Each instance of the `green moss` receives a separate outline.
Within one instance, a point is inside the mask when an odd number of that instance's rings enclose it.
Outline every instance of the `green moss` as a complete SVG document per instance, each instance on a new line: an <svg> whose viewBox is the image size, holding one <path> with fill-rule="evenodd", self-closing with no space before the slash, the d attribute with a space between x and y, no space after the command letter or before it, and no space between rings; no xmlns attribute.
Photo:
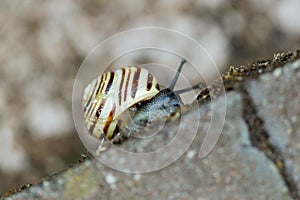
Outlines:
<svg viewBox="0 0 300 200"><path fill-rule="evenodd" d="M80 166L77 170L71 169L66 172L62 178L65 181L64 186L63 195L64 199L81 199L86 196L90 196L92 194L94 189L96 193L97 186L101 180L101 177L95 167L83 165L84 166ZM78 169L80 168L86 168L84 169Z"/></svg>

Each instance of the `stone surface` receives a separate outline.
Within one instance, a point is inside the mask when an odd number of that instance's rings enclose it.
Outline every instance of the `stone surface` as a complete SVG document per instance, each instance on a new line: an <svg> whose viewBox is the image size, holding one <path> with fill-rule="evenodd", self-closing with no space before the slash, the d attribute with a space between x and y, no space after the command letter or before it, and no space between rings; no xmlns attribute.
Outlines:
<svg viewBox="0 0 300 200"><path fill-rule="evenodd" d="M151 26L168 28L180 31L193 38L204 47L221 71L231 65L239 66L256 60L270 58L275 52L293 50L299 47L299 25L297 27L299 0L281 1L261 1L257 0L235 1L210 0L200 1L195 0L175 1L149 1L119 0L112 1L100 0L85 1L59 0L44 1L36 0L1 0L0 9L0 25L1 29L0 46L0 167L0 194L24 184L35 182L45 176L66 167L75 162L85 150L77 136L72 119L71 103L74 79L80 65L84 59L95 46L112 35L131 28ZM116 60L112 67L119 68L128 64L162 63L174 68L178 60L171 54L146 50L136 54L127 54ZM192 50L188 45L176 42L168 42L175 47L187 47L190 53L205 62L203 72L210 77L211 73L209 62L197 51ZM113 47L105 48L106 58L114 55L120 48L120 44L116 42ZM189 75L191 84L198 81L192 72L184 70L184 74ZM134 38L121 42L125 47L138 41ZM161 73L161 80L171 80L171 76ZM158 37L147 34L147 38L158 42ZM104 62L100 61L98 67L104 67ZM179 84L178 88L185 87Z"/></svg>
<svg viewBox="0 0 300 200"><path fill-rule="evenodd" d="M13 194L4 195L10 199L133 199L137 197L148 199L275 199L299 199L299 144L299 133L297 126L300 117L298 95L299 97L299 73L300 65L299 53L277 54L273 60L256 63L250 66L232 68L223 77L227 91L226 105L217 93L210 95L218 97L210 102L203 101L200 106L196 104L184 107L182 126L184 137L180 138L183 145L194 130L193 125L196 121L200 122L198 133L186 152L172 164L156 171L145 173L125 173L106 166L89 157L78 164L44 179L39 183L32 186L25 186ZM217 116L221 116L222 106L226 106L227 113L221 137L212 152L204 160L198 157L199 150L206 132L210 130L215 133L218 128L215 123L210 123L213 110L212 104L216 110ZM130 139L119 145L119 148L135 151L153 150L166 144L175 134L178 121L171 121L166 127L162 134L155 136L151 142L141 143L135 139ZM172 157L177 151L162 152L161 156L154 159L143 159L135 163L131 160L122 158L113 147L100 155L120 162L119 169L127 170L137 166L144 167L159 166L162 158ZM213 88L216 93L218 88Z"/></svg>
<svg viewBox="0 0 300 200"><path fill-rule="evenodd" d="M67 170L56 176L44 181L38 185L31 187L9 198L10 199L55 199L59 198L68 199L93 199L97 198L106 199L133 199L138 197L145 199L259 199L290 199L288 191L276 168L272 162L267 159L264 153L252 146L249 138L247 126L242 117L242 107L244 106L240 94L236 92L231 92L227 94L227 112L226 121L221 138L215 148L207 158L201 160L198 156L199 149L202 141L203 133L207 130L209 123L210 104L201 107L201 125L195 140L191 146L181 158L171 165L158 171L141 174L130 174L117 171L104 166L94 160L86 160L78 166ZM189 112L185 115L189 120L193 120L198 113L197 109L193 111ZM186 128L187 132L191 131L187 125ZM220 101L216 105L222 105ZM128 143L135 141L129 140Z"/></svg>
<svg viewBox="0 0 300 200"><path fill-rule="evenodd" d="M300 190L300 147L299 143L300 139L300 132L299 128L300 120L300 103L299 99L300 95L300 60L298 60L293 63L288 64L283 68L276 69L273 73L269 73L261 76L256 80L246 84L246 87L253 99L259 112L258 113L263 120L267 131L270 137L270 142L274 144L282 154L287 167L288 173L293 178L296 185L297 185L298 191Z"/></svg>

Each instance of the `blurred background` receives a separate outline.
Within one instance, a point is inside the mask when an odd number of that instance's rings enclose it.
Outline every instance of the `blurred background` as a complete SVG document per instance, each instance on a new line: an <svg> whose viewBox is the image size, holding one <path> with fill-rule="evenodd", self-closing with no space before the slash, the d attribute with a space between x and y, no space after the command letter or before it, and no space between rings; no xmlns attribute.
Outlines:
<svg viewBox="0 0 300 200"><path fill-rule="evenodd" d="M300 47L300 16L299 11L300 1L296 0L277 1L273 0L247 0L243 1L225 0L188 0L184 1L174 0L148 1L118 0L112 1L104 0L78 1L64 0L41 1L35 0L2 0L0 6L0 194L23 184L36 182L45 176L67 167L76 162L80 158L80 154L86 151L80 141L74 126L72 115L72 92L74 80L81 63L91 50L102 41L114 34L133 28L149 26L158 26L177 30L183 32L202 44L223 72L230 65L245 65L257 60L269 59L273 57L273 53L287 51L293 51Z"/></svg>

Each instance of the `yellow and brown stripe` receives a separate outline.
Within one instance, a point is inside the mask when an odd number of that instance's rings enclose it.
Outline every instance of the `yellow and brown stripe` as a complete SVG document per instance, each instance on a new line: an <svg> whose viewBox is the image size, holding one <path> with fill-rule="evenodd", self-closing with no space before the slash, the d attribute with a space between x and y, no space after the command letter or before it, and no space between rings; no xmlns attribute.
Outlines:
<svg viewBox="0 0 300 200"><path fill-rule="evenodd" d="M132 80L131 95L132 99L133 97L134 99L139 86L139 81L141 73L141 68L137 68L137 69L134 73L133 80Z"/></svg>
<svg viewBox="0 0 300 200"><path fill-rule="evenodd" d="M130 80L132 76L131 72L132 70L132 68L126 68L126 70L128 73L127 74L126 81L124 82L126 82L124 90L124 102L126 102L127 98L127 92L128 94Z"/></svg>
<svg viewBox="0 0 300 200"><path fill-rule="evenodd" d="M106 74L103 74L103 75L92 81L86 88L84 92L84 101L83 99L84 107L84 111L87 115L90 112L90 109L93 104L91 101L95 98L96 94L98 94L101 87L103 87ZM85 99L88 99L86 102ZM86 112L86 110L89 110L89 111Z"/></svg>
<svg viewBox="0 0 300 200"><path fill-rule="evenodd" d="M121 105L122 99L122 95L123 87L125 76L126 71L124 68L120 70L122 70L121 79L121 81L119 87L118 95L119 103L119 107Z"/></svg>

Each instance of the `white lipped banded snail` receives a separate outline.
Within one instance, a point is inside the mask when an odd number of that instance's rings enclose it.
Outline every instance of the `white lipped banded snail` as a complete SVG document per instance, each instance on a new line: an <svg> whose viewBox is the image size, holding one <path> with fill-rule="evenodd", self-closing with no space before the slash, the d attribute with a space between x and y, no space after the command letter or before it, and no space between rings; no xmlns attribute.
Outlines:
<svg viewBox="0 0 300 200"><path fill-rule="evenodd" d="M85 124L90 134L101 140L101 142L97 151L101 151L103 141L105 137L113 143L119 143L130 136L134 132L138 132L150 123L162 118L167 118L176 112L183 103L178 95L190 90L203 87L201 83L189 88L173 91L183 66L186 60L182 59L176 74L168 88L160 90L156 78L143 68L131 66L102 74L88 84L84 91L83 100L83 107ZM129 111L131 120L124 120L121 116L125 111Z"/></svg>

